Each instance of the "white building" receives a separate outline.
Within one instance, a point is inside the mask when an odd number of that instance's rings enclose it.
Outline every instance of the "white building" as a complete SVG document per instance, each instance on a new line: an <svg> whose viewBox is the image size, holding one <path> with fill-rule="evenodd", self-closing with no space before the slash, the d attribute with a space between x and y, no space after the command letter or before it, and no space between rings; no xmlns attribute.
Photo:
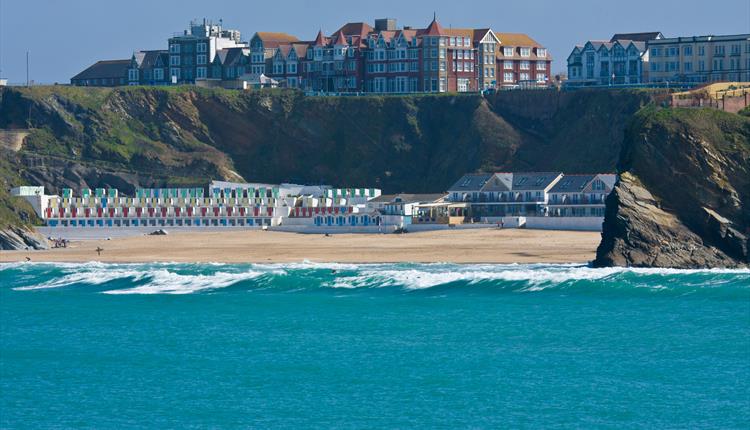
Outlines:
<svg viewBox="0 0 750 430"><path fill-rule="evenodd" d="M176 84L187 83L191 84L198 80L210 78L210 68L219 50L231 48L248 48L247 43L241 42L239 30L226 30L222 28L221 22L217 25L205 20L201 22L192 21L189 29L180 34L175 35L168 40L169 66L169 82ZM134 81L138 80L138 76L129 76L130 80Z"/></svg>
<svg viewBox="0 0 750 430"><path fill-rule="evenodd" d="M548 216L553 217L603 217L605 209L605 199L613 189L616 179L616 174L574 174L565 176L549 191Z"/></svg>
<svg viewBox="0 0 750 430"><path fill-rule="evenodd" d="M648 46L650 58L649 67L649 81L654 82L692 82L697 83L723 81L750 81L750 34L739 34L735 35L705 36L666 38L649 41Z"/></svg>

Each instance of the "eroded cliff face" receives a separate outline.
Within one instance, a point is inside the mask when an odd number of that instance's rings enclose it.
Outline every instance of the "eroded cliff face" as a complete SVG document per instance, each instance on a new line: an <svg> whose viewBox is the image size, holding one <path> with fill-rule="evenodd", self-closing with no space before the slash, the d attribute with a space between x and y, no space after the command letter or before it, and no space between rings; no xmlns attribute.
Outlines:
<svg viewBox="0 0 750 430"><path fill-rule="evenodd" d="M504 93L486 99L477 95L423 95L396 97L306 97L297 91L233 91L205 90L191 87L163 88L116 88L35 87L30 89L0 88L0 128L31 128L19 155L21 173L29 182L40 183L55 193L60 187L116 187L129 191L140 186L201 185L212 179L244 179L271 182L293 181L339 185L371 184L390 192L440 192L465 172L480 170L527 169L582 171L613 171L620 152L624 127L635 112L652 99L650 94L635 92L607 92L585 91L566 93L551 91Z"/></svg>
<svg viewBox="0 0 750 430"><path fill-rule="evenodd" d="M612 194L608 197L602 241L594 264L598 266L676 267L678 268L739 267L750 264L748 236L750 225L750 120L741 116L708 109L664 109L648 108L637 115L627 132L620 164L622 175Z"/></svg>

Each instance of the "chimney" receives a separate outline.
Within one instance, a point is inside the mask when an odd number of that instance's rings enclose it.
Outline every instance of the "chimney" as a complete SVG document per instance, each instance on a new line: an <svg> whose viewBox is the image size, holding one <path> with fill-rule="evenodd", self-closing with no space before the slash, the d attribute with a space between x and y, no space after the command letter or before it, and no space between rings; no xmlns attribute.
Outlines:
<svg viewBox="0 0 750 430"><path fill-rule="evenodd" d="M396 19L386 18L381 19L375 19L375 31L392 31L396 30Z"/></svg>

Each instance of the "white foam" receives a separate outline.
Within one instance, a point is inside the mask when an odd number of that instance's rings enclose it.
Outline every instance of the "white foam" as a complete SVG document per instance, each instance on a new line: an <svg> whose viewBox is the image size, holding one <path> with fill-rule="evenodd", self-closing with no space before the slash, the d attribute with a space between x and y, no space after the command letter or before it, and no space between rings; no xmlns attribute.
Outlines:
<svg viewBox="0 0 750 430"><path fill-rule="evenodd" d="M424 289L461 281L474 284L484 281L496 280L514 282L522 282L528 285L517 291L540 291L566 282L586 280L592 281L600 280L630 272L638 274L662 276L699 273L706 274L750 274L750 270L742 269L683 270L673 269L592 268L578 265L474 265L470 266L452 265L436 265L436 267L397 269L378 268L376 271L369 268L362 270L355 276L337 278L326 286L334 288L349 288L401 286L407 289ZM657 289L666 287L659 285Z"/></svg>
<svg viewBox="0 0 750 430"><path fill-rule="evenodd" d="M99 285L108 282L119 279L131 278L135 281L139 281L149 274L148 272L130 269L87 270L91 268L79 268L69 273L41 284L14 288L17 291L57 288L63 287L75 284Z"/></svg>
<svg viewBox="0 0 750 430"><path fill-rule="evenodd" d="M524 264L498 265L494 264L466 265L441 263L425 264L363 264L317 263L303 260L303 263L238 265L224 264L190 264L168 263L138 264L113 264L96 262L82 263L32 263L12 264L14 269L20 269L22 277L34 275L29 281L47 271L62 274L42 284L19 287L15 290L31 290L63 287L77 284L98 285L121 279L142 284L129 288L107 290L105 294L189 294L197 291L227 287L242 281L257 278L264 275L295 276L313 270L328 270L337 272L332 279L321 286L335 288L354 288L399 287L411 290L423 289L456 282L464 282L470 285L486 281L498 280L519 283L517 291L538 291L558 286L566 282L586 280L599 281L629 273L646 276L663 276L696 274L711 275L733 274L750 277L750 269L691 269L604 268L598 269L578 264ZM642 283L635 279L636 286L654 289L668 287L652 279ZM2 263L0 270L6 270L11 265ZM194 273L208 267L209 273Z"/></svg>
<svg viewBox="0 0 750 430"><path fill-rule="evenodd" d="M180 274L163 269L147 273L150 280L147 284L131 288L104 291L105 294L188 294L203 290L224 288L245 280L254 279L269 272L249 271L239 273L221 272L208 275L192 275Z"/></svg>

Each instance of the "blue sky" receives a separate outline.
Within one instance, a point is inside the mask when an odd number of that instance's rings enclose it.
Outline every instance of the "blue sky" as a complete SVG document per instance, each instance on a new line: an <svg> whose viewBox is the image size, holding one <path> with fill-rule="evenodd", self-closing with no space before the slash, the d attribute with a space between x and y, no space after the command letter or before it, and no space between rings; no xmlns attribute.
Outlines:
<svg viewBox="0 0 750 430"><path fill-rule="evenodd" d="M371 21L380 17L396 17L399 25L426 26L435 11L443 26L466 27L490 27L499 32L525 32L548 47L554 58L553 72L563 71L565 58L575 44L590 39L608 39L614 32L661 31L667 36L750 33L750 0L634 0L622 1L590 0L522 1L448 0L311 1L297 0L272 1L240 0L0 0L0 74L13 82L25 82L25 51L30 51L31 79L41 83L67 83L72 76L97 60L127 58L137 49L165 49L167 36L184 29L192 18L223 18L225 27L240 29L246 41L256 31L282 31L291 33L302 39L313 39L319 27L330 34L346 21Z"/></svg>

